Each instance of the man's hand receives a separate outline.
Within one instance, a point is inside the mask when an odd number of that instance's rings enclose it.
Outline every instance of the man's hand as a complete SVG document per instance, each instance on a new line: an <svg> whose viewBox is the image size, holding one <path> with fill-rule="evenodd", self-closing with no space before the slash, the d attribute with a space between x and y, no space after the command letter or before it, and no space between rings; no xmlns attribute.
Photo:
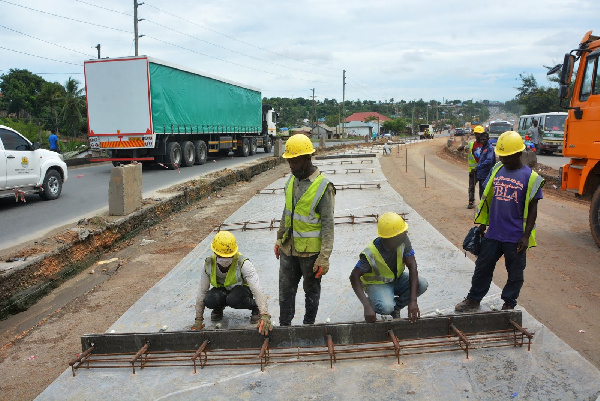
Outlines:
<svg viewBox="0 0 600 401"><path fill-rule="evenodd" d="M278 258L279 260L280 256L279 250L280 246L279 244L275 244L274 248L274 252L277 260Z"/></svg>
<svg viewBox="0 0 600 401"><path fill-rule="evenodd" d="M479 234L483 237L485 233L487 226L485 224L481 224L478 229Z"/></svg>
<svg viewBox="0 0 600 401"><path fill-rule="evenodd" d="M269 334L269 332L273 330L273 326L271 322L271 316L268 314L262 314L259 321L257 325L258 331L261 335L265 336Z"/></svg>
<svg viewBox="0 0 600 401"><path fill-rule="evenodd" d="M517 252L520 253L524 252L527 250L529 242L529 236L527 236L523 235L519 240L517 244Z"/></svg>
<svg viewBox="0 0 600 401"><path fill-rule="evenodd" d="M329 261L326 259L317 258L313 267L313 272L315 272L315 278L319 278L327 273L329 269Z"/></svg>
<svg viewBox="0 0 600 401"><path fill-rule="evenodd" d="M369 304L368 306L364 306L364 313L365 321L371 323L377 322L376 321L376 314L372 306Z"/></svg>
<svg viewBox="0 0 600 401"><path fill-rule="evenodd" d="M194 331L199 330L203 330L205 326L203 322L205 320L202 318L198 319L198 317L195 321L194 325L190 329Z"/></svg>
<svg viewBox="0 0 600 401"><path fill-rule="evenodd" d="M420 311L416 300L412 301L410 301L408 307L408 318L411 324L417 321L420 317Z"/></svg>

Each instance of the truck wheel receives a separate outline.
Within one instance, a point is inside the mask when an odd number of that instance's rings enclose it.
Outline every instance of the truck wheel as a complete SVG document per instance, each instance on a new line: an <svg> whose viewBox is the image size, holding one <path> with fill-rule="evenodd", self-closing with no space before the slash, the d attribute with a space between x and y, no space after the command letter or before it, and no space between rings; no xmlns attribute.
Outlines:
<svg viewBox="0 0 600 401"><path fill-rule="evenodd" d="M254 155L257 151L257 143L256 138L251 138L250 141L250 148L249 153L250 155Z"/></svg>
<svg viewBox="0 0 600 401"><path fill-rule="evenodd" d="M42 184L42 190L39 194L43 200L53 200L57 199L60 195L62 190L62 180L61 176L59 172L55 170L47 170L44 180Z"/></svg>
<svg viewBox="0 0 600 401"><path fill-rule="evenodd" d="M202 140L197 140L193 142L195 154L195 163L201 165L205 163L206 163L207 157L207 148L206 143Z"/></svg>
<svg viewBox="0 0 600 401"><path fill-rule="evenodd" d="M194 165L195 159L195 154L194 147L191 141L184 141L180 143L180 144L182 155L182 165L186 167L190 167Z"/></svg>
<svg viewBox="0 0 600 401"><path fill-rule="evenodd" d="M270 136L266 136L264 140L264 146L263 148L265 153L271 153L272 149L272 141Z"/></svg>
<svg viewBox="0 0 600 401"><path fill-rule="evenodd" d="M166 147L165 164L168 168L175 169L179 168L181 164L181 160L182 156L180 144L176 142L168 142Z"/></svg>
<svg viewBox="0 0 600 401"><path fill-rule="evenodd" d="M237 150L237 154L238 156L247 157L249 156L250 148L250 142L248 138L243 138L242 140L242 144Z"/></svg>
<svg viewBox="0 0 600 401"><path fill-rule="evenodd" d="M598 247L600 247L600 186L598 186L595 191L591 201L590 207L589 218L590 227L592 236Z"/></svg>

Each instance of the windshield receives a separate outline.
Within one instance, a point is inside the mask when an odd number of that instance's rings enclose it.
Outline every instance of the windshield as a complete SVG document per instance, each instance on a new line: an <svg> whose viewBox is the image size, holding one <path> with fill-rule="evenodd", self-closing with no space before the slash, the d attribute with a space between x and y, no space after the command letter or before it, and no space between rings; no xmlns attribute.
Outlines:
<svg viewBox="0 0 600 401"><path fill-rule="evenodd" d="M512 126L508 123L491 123L489 127L489 134L501 134L507 131L508 131L512 130Z"/></svg>
<svg viewBox="0 0 600 401"><path fill-rule="evenodd" d="M565 121L567 116L565 115L548 115L550 116L546 116L545 122L544 131L556 131L563 132L564 130Z"/></svg>

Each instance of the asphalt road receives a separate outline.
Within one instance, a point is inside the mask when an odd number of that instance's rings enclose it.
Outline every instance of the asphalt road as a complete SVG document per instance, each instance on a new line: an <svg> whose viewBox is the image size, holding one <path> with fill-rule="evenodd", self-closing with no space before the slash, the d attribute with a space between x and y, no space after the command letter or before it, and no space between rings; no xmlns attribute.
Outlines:
<svg viewBox="0 0 600 401"><path fill-rule="evenodd" d="M0 250L2 250L45 235L56 228L79 221L83 217L91 217L108 211L108 189L112 164L104 163L69 169L69 177L63 188L60 198L53 201L44 201L37 195L30 195L26 197L26 203L16 202L12 197L0 198ZM180 172L156 166L145 167L143 171L143 198L153 196L153 192L166 187L193 179L205 174L226 168L232 168L257 159L267 156L260 148L256 154L248 157L232 157L209 159L206 164L180 168Z"/></svg>

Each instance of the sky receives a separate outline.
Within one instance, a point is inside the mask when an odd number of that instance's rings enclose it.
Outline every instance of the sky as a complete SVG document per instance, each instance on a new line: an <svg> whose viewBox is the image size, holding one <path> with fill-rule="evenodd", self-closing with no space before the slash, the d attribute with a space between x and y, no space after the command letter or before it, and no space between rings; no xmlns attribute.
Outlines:
<svg viewBox="0 0 600 401"><path fill-rule="evenodd" d="M334 99L341 101L343 96L343 73L345 69L345 100L383 100L492 100L505 101L513 99L521 82L518 74L533 75L540 86L549 86L545 67L561 63L565 53L577 47L584 34L590 30L600 36L600 0L500 0L496 1L464 0L453 1L357 0L202 0L145 0L139 7L139 53L260 89L263 97L301 97L315 100ZM101 58L134 56L133 0L0 0L0 76L12 69L25 69L62 84L71 76L84 86L83 61L99 57L96 47L100 43Z"/></svg>

